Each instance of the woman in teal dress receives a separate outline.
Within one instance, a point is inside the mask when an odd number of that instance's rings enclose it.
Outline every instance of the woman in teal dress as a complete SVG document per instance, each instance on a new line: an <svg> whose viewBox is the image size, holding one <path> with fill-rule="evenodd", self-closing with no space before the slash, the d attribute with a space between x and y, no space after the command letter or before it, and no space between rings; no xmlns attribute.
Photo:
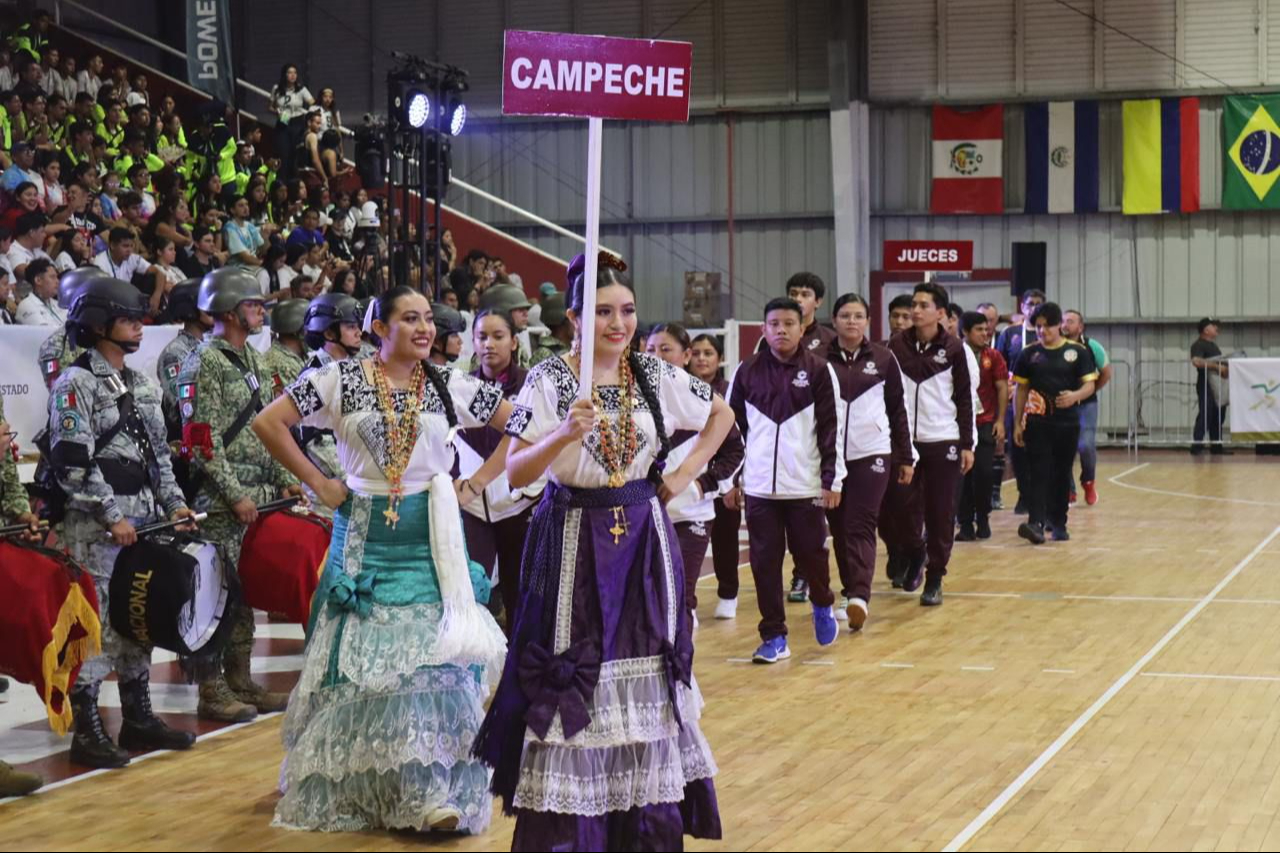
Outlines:
<svg viewBox="0 0 1280 853"><path fill-rule="evenodd" d="M417 292L402 286L374 302L364 323L381 345L375 358L339 361L305 374L255 420L254 428L270 451L336 513L329 555L313 605L303 670L285 718L282 790L273 825L291 829L343 831L383 828L481 832L492 817L488 769L469 755L491 681L497 681L506 647L502 632L482 605L490 593L484 572L466 556L459 509L503 470L505 442L477 473L457 487L450 478L456 429L489 425L502 430L512 409L496 386L427 362L435 332L429 303ZM298 424L334 431L344 480L328 480L299 450L288 430Z"/></svg>

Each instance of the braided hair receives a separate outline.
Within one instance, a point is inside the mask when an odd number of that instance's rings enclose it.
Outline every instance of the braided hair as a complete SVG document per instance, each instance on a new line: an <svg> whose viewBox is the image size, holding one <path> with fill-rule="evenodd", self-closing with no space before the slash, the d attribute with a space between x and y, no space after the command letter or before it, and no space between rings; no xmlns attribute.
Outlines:
<svg viewBox="0 0 1280 853"><path fill-rule="evenodd" d="M629 345L625 356L633 379L653 418L659 444L658 451L646 477L656 486L662 485L662 475L671 447L671 441L666 429L657 389L652 382L644 367L644 357ZM584 324L588 321L581 316L584 300L585 256L580 254L573 259L567 270L566 280L569 297L569 306L579 318L579 334L583 334ZM613 285L620 285L635 293L631 279L624 273L628 266L619 257L600 251L598 260L597 289Z"/></svg>
<svg viewBox="0 0 1280 853"><path fill-rule="evenodd" d="M447 368L439 368L427 361L423 361L425 376L436 392L441 402L450 429L457 427L459 422L447 384ZM410 295L421 295L418 291L406 285L400 285L385 292L374 301L373 318L387 323L394 312L396 302L402 297ZM375 346L381 346L381 339L371 329L368 333Z"/></svg>

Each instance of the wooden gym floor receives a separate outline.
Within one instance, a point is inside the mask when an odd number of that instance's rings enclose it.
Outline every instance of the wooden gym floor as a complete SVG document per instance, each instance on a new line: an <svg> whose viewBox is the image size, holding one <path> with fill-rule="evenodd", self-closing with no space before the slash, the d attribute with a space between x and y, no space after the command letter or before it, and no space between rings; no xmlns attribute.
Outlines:
<svg viewBox="0 0 1280 853"><path fill-rule="evenodd" d="M1072 511L1072 542L1033 548L1016 538L1013 513L994 513L995 538L986 543L957 545L941 609L923 610L914 597L890 591L879 568L871 619L863 633L820 651L813 640L807 606L790 605L793 659L769 668L746 663L756 644L754 596L746 567L738 620L716 623L714 579L702 580L696 671L709 704L703 723L721 768L717 782L725 833L723 842L688 842L693 850L1011 849L1026 850L1222 850L1280 848L1280 467L1244 453L1227 459L1152 452L1135 459L1105 453L1099 476L1100 505ZM12 850L391 850L432 847L454 850L508 850L513 822L500 816L483 837L455 839L392 832L332 836L270 829L280 753L278 717L203 740L189 754L164 754L120 771L74 780L32 797L0 805L0 845Z"/></svg>

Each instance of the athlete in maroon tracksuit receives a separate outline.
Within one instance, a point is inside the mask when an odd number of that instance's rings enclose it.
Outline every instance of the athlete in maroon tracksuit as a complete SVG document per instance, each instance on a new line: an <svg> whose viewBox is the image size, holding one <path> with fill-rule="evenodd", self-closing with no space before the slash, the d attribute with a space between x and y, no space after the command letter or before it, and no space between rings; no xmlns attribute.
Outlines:
<svg viewBox="0 0 1280 853"><path fill-rule="evenodd" d="M959 480L974 464L975 427L971 377L964 342L944 329L948 299L945 288L933 283L921 283L913 293L913 327L895 336L888 345L902 370L907 408L912 422L912 437L918 457L914 477L909 485L893 484L884 520L887 524L888 541L907 555L909 562L901 584L908 592L918 588L927 562L926 586L920 602L927 607L942 604L942 578L946 574L955 534L955 517Z"/></svg>
<svg viewBox="0 0 1280 853"><path fill-rule="evenodd" d="M827 513L843 589L841 607L852 631L859 631L867 618L875 560L877 524L882 503L892 477L900 484L910 484L914 471L909 419L905 405L901 372L894 357L887 347L873 343L866 337L870 308L862 296L847 293L836 302L834 317L839 338L830 345L827 356L838 377L845 416L845 439L842 451L846 467L841 506Z"/></svg>

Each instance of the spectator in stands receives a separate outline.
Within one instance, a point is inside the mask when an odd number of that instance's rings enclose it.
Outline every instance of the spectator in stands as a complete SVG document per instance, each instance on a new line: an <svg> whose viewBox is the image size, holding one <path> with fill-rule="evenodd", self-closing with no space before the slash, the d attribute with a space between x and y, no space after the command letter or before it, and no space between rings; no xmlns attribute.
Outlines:
<svg viewBox="0 0 1280 853"><path fill-rule="evenodd" d="M323 87L319 93L318 106L323 117L322 131L341 131L342 125L340 113L336 101L335 89L329 87Z"/></svg>
<svg viewBox="0 0 1280 853"><path fill-rule="evenodd" d="M113 158L119 155L123 146L126 128L123 122L123 114L120 102L110 99L105 108L105 116L102 121L97 127L96 132L106 143L106 153Z"/></svg>
<svg viewBox="0 0 1280 853"><path fill-rule="evenodd" d="M35 62L40 59L44 51L48 50L48 30L52 23L52 17L49 11L44 9L38 9L32 13L31 18L28 22L21 25L9 39L9 43L16 55L28 54Z"/></svg>
<svg viewBox="0 0 1280 853"><path fill-rule="evenodd" d="M308 166L318 174L328 179L350 171L355 168L343 162L341 148L341 138L337 130L322 130L323 118L320 109L313 109L307 116L306 130L299 151L298 167Z"/></svg>
<svg viewBox="0 0 1280 853"><path fill-rule="evenodd" d="M1209 440L1210 452L1217 455L1230 454L1222 442L1222 434L1228 403L1219 401L1219 397L1225 397L1225 386L1229 376L1229 362L1222 359L1222 351L1216 342L1219 336L1220 322L1216 319L1207 317L1201 319L1198 324L1199 337L1190 347L1191 362L1197 372L1196 391L1198 411L1193 430L1193 441L1190 448L1191 454L1197 455L1203 452L1206 432Z"/></svg>
<svg viewBox="0 0 1280 853"><path fill-rule="evenodd" d="M359 293L357 278L353 270L348 268L336 271L333 277L332 282L331 292L346 294L358 299L362 298L362 294Z"/></svg>
<svg viewBox="0 0 1280 853"><path fill-rule="evenodd" d="M144 104L136 104L126 108L126 145L128 141L128 134L132 131L136 131L141 137L144 142L144 151L148 152L154 149L154 138L156 132L149 107Z"/></svg>
<svg viewBox="0 0 1280 853"><path fill-rule="evenodd" d="M12 163L0 176L0 185L6 193L12 195L16 194L19 184L30 183L37 186L43 182L39 174L35 169L35 148L27 142L19 142L14 144L11 150Z"/></svg>
<svg viewBox="0 0 1280 853"><path fill-rule="evenodd" d="M61 327L66 323L66 314L59 306L57 301L59 276L52 262L45 258L33 259L25 268L24 276L31 285L31 293L18 306L16 314L16 322L23 325Z"/></svg>
<svg viewBox="0 0 1280 853"><path fill-rule="evenodd" d="M0 268L9 272L11 282L17 287L17 278L14 274L13 268L8 257L13 241L13 233L12 229L0 225Z"/></svg>
<svg viewBox="0 0 1280 853"><path fill-rule="evenodd" d="M15 289L12 277L7 269L0 268L0 325L11 325L16 324L16 317L17 303L15 297Z"/></svg>
<svg viewBox="0 0 1280 853"><path fill-rule="evenodd" d="M44 190L40 205L47 213L51 213L65 206L65 190L60 181L61 171L61 162L56 151L48 150L41 150L37 159Z"/></svg>
<svg viewBox="0 0 1280 853"><path fill-rule="evenodd" d="M259 267L262 262L259 257L265 241L261 233L253 223L248 220L249 210L248 200L242 196L235 199L231 207L232 218L226 223L224 233L227 249L230 255L228 264L246 267Z"/></svg>
<svg viewBox="0 0 1280 853"><path fill-rule="evenodd" d="M201 278L206 274L221 266L221 260L217 255L216 245L214 232L203 225L195 229L192 235L192 244L190 253L183 253L178 262L180 268L190 278Z"/></svg>
<svg viewBox="0 0 1280 853"><path fill-rule="evenodd" d="M7 47L0 47L0 91L7 91L12 90L17 81L16 73L14 73L12 55L10 51Z"/></svg>
<svg viewBox="0 0 1280 853"><path fill-rule="evenodd" d="M279 275L282 286L289 286L296 277L303 274L303 267L309 256L309 244L296 244L286 245L286 264Z"/></svg>
<svg viewBox="0 0 1280 853"><path fill-rule="evenodd" d="M332 279L341 265L328 256L327 243L321 242L314 244L307 244L307 255L301 270L303 274L311 276L314 281L317 292L327 292L332 286ZM342 268L346 268L346 264L341 264Z"/></svg>
<svg viewBox="0 0 1280 853"><path fill-rule="evenodd" d="M138 72L133 79L132 87L126 98L126 102L129 106L140 105L150 106L150 95L148 91L148 79L144 73Z"/></svg>
<svg viewBox="0 0 1280 853"><path fill-rule="evenodd" d="M265 235L269 234L266 229L269 225L274 232L274 227L270 215L270 209L265 179L259 175L250 180L247 196L250 204L250 220L262 230Z"/></svg>
<svg viewBox="0 0 1280 853"><path fill-rule="evenodd" d="M69 53L63 59L60 68L60 84L55 93L62 95L69 105L73 102L77 94L77 62L75 56Z"/></svg>
<svg viewBox="0 0 1280 853"><path fill-rule="evenodd" d="M43 91L43 70L38 60L30 56L24 56L19 52L18 69L18 81L15 87L22 94L34 91Z"/></svg>
<svg viewBox="0 0 1280 853"><path fill-rule="evenodd" d="M292 270L286 266L286 251L281 244L272 244L267 250L257 275L265 300L269 302L290 298L291 292L289 285L293 277Z"/></svg>
<svg viewBox="0 0 1280 853"><path fill-rule="evenodd" d="M267 208L270 221L277 229L282 231L287 230L289 213L289 187L281 181L277 181L270 186Z"/></svg>
<svg viewBox="0 0 1280 853"><path fill-rule="evenodd" d="M149 219L147 228L144 232L144 244L154 247L158 245L160 240L169 240L181 249L191 246L193 242L191 231L191 216L188 204L183 198L179 197L160 205L154 215Z"/></svg>
<svg viewBox="0 0 1280 853"><path fill-rule="evenodd" d="M51 222L66 225L72 230L79 232L85 239L87 245L92 249L96 238L109 230L109 226L101 217L90 211L90 190L81 183L72 183L66 189L66 204L51 217Z"/></svg>
<svg viewBox="0 0 1280 853"><path fill-rule="evenodd" d="M223 191L235 195L247 195L251 181L255 175L253 164L253 160L255 156L255 150L253 146L243 142L238 143L234 163L234 179Z"/></svg>
<svg viewBox="0 0 1280 853"><path fill-rule="evenodd" d="M58 153L65 143L71 127L72 121L69 115L68 100L60 93L54 93L48 97L46 109L46 123L48 130L48 150Z"/></svg>
<svg viewBox="0 0 1280 853"><path fill-rule="evenodd" d="M121 194L119 201L121 213L121 217L117 224L127 228L133 232L136 239L140 240L141 235L147 224L146 220L142 215L143 200L136 192L130 190Z"/></svg>
<svg viewBox="0 0 1280 853"><path fill-rule="evenodd" d="M301 225L290 232L287 241L287 245L302 244L325 244L324 234L319 225L319 211L313 207L309 207L303 212Z"/></svg>
<svg viewBox="0 0 1280 853"><path fill-rule="evenodd" d="M173 241L163 237L157 237L154 243L155 266L163 273L165 286L171 289L175 285L182 282L187 277L177 265L178 248Z"/></svg>
<svg viewBox="0 0 1280 853"><path fill-rule="evenodd" d="M446 286L440 295L439 301L455 310L459 310L459 301L456 292Z"/></svg>
<svg viewBox="0 0 1280 853"><path fill-rule="evenodd" d="M24 126L22 122L22 100L20 92L15 89L5 91L2 96L4 109L0 111L0 145L5 151L11 153L13 146L25 138ZM6 157L6 164L10 162Z"/></svg>
<svg viewBox="0 0 1280 853"><path fill-rule="evenodd" d="M65 272L90 263L93 254L90 246L86 240L83 233L77 230L70 230L62 233L56 246L56 252L55 265L59 273Z"/></svg>
<svg viewBox="0 0 1280 853"><path fill-rule="evenodd" d="M47 96L48 95L61 90L62 78L60 69L61 59L61 53L56 47L52 47L44 52L41 62L42 66L42 78L41 85Z"/></svg>
<svg viewBox="0 0 1280 853"><path fill-rule="evenodd" d="M172 287L163 270L147 261L144 257L135 253L135 235L130 229L118 226L110 230L108 249L98 254L93 260L92 264L114 278L134 284L150 297L149 315L156 316L161 312L165 298Z"/></svg>
<svg viewBox="0 0 1280 853"><path fill-rule="evenodd" d="M447 263L447 269L451 272L457 265L457 249L451 229L446 228L441 243L441 256Z"/></svg>
<svg viewBox="0 0 1280 853"><path fill-rule="evenodd" d="M460 301L466 304L471 291L477 287L486 277L489 257L482 249L473 249L467 254L464 264L453 270L449 276L449 286L457 294Z"/></svg>
<svg viewBox="0 0 1280 853"><path fill-rule="evenodd" d="M76 78L77 86L77 93L86 93L95 101L103 82L101 75L104 63L101 54L92 54L85 66L78 74Z"/></svg>
<svg viewBox="0 0 1280 853"><path fill-rule="evenodd" d="M21 119L24 139L36 146L47 139L47 98L42 88L30 88L23 91L21 98L23 109ZM39 139L44 134L44 140Z"/></svg>
<svg viewBox="0 0 1280 853"><path fill-rule="evenodd" d="M303 117L314 103L314 99L306 87L301 83L297 66L291 63L283 65L278 82L273 86L269 100L268 111L277 116L275 151L282 159L282 175L286 178L293 177L295 151L301 141L301 135L295 122Z"/></svg>
<svg viewBox="0 0 1280 853"><path fill-rule="evenodd" d="M131 90L129 79L129 70L126 65L122 64L114 67L111 72L111 82L116 98L125 103Z"/></svg>
<svg viewBox="0 0 1280 853"><path fill-rule="evenodd" d="M148 220L156 212L157 204L155 197L149 190L151 182L149 169L145 164L134 162L127 170L130 190L138 194L142 202L141 216L144 221Z"/></svg>
<svg viewBox="0 0 1280 853"><path fill-rule="evenodd" d="M96 196L101 190L101 184L95 164L88 162L82 162L70 170L68 185L78 183L88 189L94 197L91 201L91 206L97 202ZM68 173L64 162L64 174Z"/></svg>
<svg viewBox="0 0 1280 853"><path fill-rule="evenodd" d="M292 298L305 300L309 301L317 295L318 290L312 277L305 274L295 276L290 285L290 290Z"/></svg>
<svg viewBox="0 0 1280 853"><path fill-rule="evenodd" d="M24 181L16 187L10 198L10 205L0 217L0 224L13 229L20 218L30 212L40 212L40 195L38 187L29 181Z"/></svg>
<svg viewBox="0 0 1280 853"><path fill-rule="evenodd" d="M119 202L120 182L120 176L114 171L106 173L102 181L102 189L99 197L103 212L103 218L112 221L119 220L122 215Z"/></svg>
<svg viewBox="0 0 1280 853"><path fill-rule="evenodd" d="M25 271L28 264L34 260L41 259L52 261L43 249L46 233L47 218L40 211L29 211L17 218L15 225L6 227L12 227L14 238L7 254L8 266L16 278L25 279Z"/></svg>

